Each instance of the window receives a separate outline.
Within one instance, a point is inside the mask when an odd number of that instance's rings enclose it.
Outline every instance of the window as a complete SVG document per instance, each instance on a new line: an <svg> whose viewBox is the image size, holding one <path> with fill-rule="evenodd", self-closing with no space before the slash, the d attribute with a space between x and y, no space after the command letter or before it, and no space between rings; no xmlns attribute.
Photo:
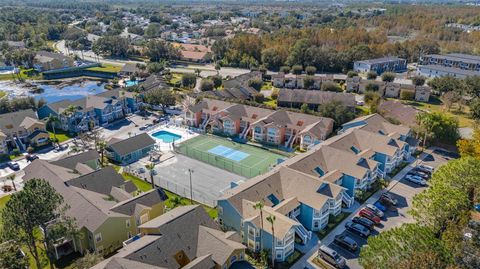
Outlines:
<svg viewBox="0 0 480 269"><path fill-rule="evenodd" d="M354 146L350 146L352 147L350 149L356 154L357 154L361 151Z"/></svg>
<svg viewBox="0 0 480 269"><path fill-rule="evenodd" d="M318 228L319 226L319 225L318 221L315 221L314 224L314 228Z"/></svg>
<svg viewBox="0 0 480 269"><path fill-rule="evenodd" d="M218 215L223 215L223 208L221 206L217 206Z"/></svg>
<svg viewBox="0 0 480 269"><path fill-rule="evenodd" d="M99 233L95 235L95 242L97 242L97 243L102 241L102 237L101 233Z"/></svg>
<svg viewBox="0 0 480 269"><path fill-rule="evenodd" d="M258 126L254 128L255 133L262 133L262 128Z"/></svg>
<svg viewBox="0 0 480 269"><path fill-rule="evenodd" d="M131 226L130 219L127 219L126 222L126 227L129 228Z"/></svg>

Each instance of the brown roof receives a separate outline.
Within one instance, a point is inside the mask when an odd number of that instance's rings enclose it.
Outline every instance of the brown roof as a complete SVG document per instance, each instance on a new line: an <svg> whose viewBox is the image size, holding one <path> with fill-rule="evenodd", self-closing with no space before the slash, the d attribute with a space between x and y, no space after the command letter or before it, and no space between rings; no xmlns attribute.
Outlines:
<svg viewBox="0 0 480 269"><path fill-rule="evenodd" d="M398 121L403 125L412 127L416 125L416 116L420 111L410 106L402 104L400 101L391 100L385 101L380 104L379 109L380 113L385 117L394 119Z"/></svg>
<svg viewBox="0 0 480 269"><path fill-rule="evenodd" d="M300 89L292 90L283 88L279 90L278 102L283 102L296 103L320 105L332 102L333 101L337 101L348 107L355 107L355 96L350 93L341 93L331 92L312 90L304 90Z"/></svg>

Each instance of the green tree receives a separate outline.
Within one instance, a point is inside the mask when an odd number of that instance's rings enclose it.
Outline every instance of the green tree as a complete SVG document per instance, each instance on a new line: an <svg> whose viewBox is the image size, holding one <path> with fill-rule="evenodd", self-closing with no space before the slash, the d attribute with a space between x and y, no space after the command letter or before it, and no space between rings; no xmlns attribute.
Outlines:
<svg viewBox="0 0 480 269"><path fill-rule="evenodd" d="M154 177L155 169L154 171L155 165L155 163L151 162L153 163L146 164L145 167L149 172L151 183L152 190L153 189L155 189Z"/></svg>
<svg viewBox="0 0 480 269"><path fill-rule="evenodd" d="M263 103L265 99L264 95L262 93L258 93L254 95L254 101L258 103Z"/></svg>
<svg viewBox="0 0 480 269"><path fill-rule="evenodd" d="M412 83L417 86L423 86L425 84L426 78L423 76L416 76L412 77Z"/></svg>
<svg viewBox="0 0 480 269"><path fill-rule="evenodd" d="M274 215L271 215L266 218L266 220L271 224L272 236L272 253L271 258L272 268L275 268L275 260L276 256L275 249L276 244L275 237L275 232L274 225L276 218Z"/></svg>
<svg viewBox="0 0 480 269"><path fill-rule="evenodd" d="M395 73L389 72L384 72L381 77L382 79L382 81L387 82L393 82L396 76Z"/></svg>
<svg viewBox="0 0 480 269"><path fill-rule="evenodd" d="M167 61L179 59L181 54L179 49L174 47L173 45L162 40L150 40L146 45L146 54L150 59L150 61L154 62Z"/></svg>
<svg viewBox="0 0 480 269"><path fill-rule="evenodd" d="M37 268L42 268L38 246L39 240L44 245L52 269L54 260L54 250L53 243L61 238L74 234L73 221L67 218L64 214L67 207L63 205L63 197L46 181L42 179L31 179L26 182L22 191L12 194L11 198L6 204L1 213L3 224L3 237L8 240L12 239L21 244L26 246L34 259ZM36 235L39 228L45 231L45 235L39 238Z"/></svg>
<svg viewBox="0 0 480 269"><path fill-rule="evenodd" d="M315 75L315 74L317 70L315 66L307 66L305 69L305 71L307 75L311 75L311 76Z"/></svg>
<svg viewBox="0 0 480 269"><path fill-rule="evenodd" d="M302 74L303 70L303 67L300 65L295 65L293 66L292 67L292 73L298 76L298 75Z"/></svg>
<svg viewBox="0 0 480 269"><path fill-rule="evenodd" d="M266 67L268 69L273 70L277 70L280 68L282 64L284 64L285 59L283 59L280 53L274 48L268 48L261 51L261 58L262 62Z"/></svg>
<svg viewBox="0 0 480 269"><path fill-rule="evenodd" d="M186 87L191 88L195 87L196 81L196 75L194 74L188 73L184 73L181 78L181 82L183 87Z"/></svg>
<svg viewBox="0 0 480 269"><path fill-rule="evenodd" d="M181 205L183 205L183 198L179 196L174 196L169 199L169 200L171 208L175 208Z"/></svg>
<svg viewBox="0 0 480 269"><path fill-rule="evenodd" d="M261 222L260 238L262 238L263 230L264 232L264 227L263 222L264 224L263 216L263 212L264 204L260 201L258 202L256 202L253 206L254 209L259 211ZM262 252L263 248L263 240L260 240L260 249Z"/></svg>
<svg viewBox="0 0 480 269"><path fill-rule="evenodd" d="M294 45L290 50L286 63L291 66L296 65L302 65L307 62L307 56L306 51L310 46L309 42L310 43L308 39L300 39L296 41Z"/></svg>
<svg viewBox="0 0 480 269"><path fill-rule="evenodd" d="M99 263L103 260L103 257L101 255L91 252L88 251L84 256L80 258L75 262L76 266L77 269L88 269Z"/></svg>
<svg viewBox="0 0 480 269"><path fill-rule="evenodd" d="M145 95L145 101L149 104L158 106L159 104L162 108L163 112L165 112L165 109L169 106L175 105L176 103L176 99L172 92L170 90L166 90L158 88L148 91Z"/></svg>
<svg viewBox="0 0 480 269"><path fill-rule="evenodd" d="M352 78L358 76L358 73L354 71L350 70L352 71L348 71L347 76L348 78Z"/></svg>
<svg viewBox="0 0 480 269"><path fill-rule="evenodd" d="M471 139L461 139L457 142L457 146L462 157L468 157L468 156L480 159L480 130L478 127L474 129L473 134Z"/></svg>
<svg viewBox="0 0 480 269"><path fill-rule="evenodd" d="M458 125L458 120L454 118L439 112L435 112L433 113L421 113L417 114L417 123L419 127L418 133L423 137L423 145L425 148L428 139L432 139L436 141L444 143L455 144L459 138Z"/></svg>
<svg viewBox="0 0 480 269"><path fill-rule="evenodd" d="M263 85L263 80L260 78L253 78L248 81L248 86L252 87L253 88L258 91L260 91Z"/></svg>
<svg viewBox="0 0 480 269"><path fill-rule="evenodd" d="M100 161L100 165L103 167L105 165L104 161L105 162L104 158L105 150L107 147L107 142L102 140L103 141L100 141L96 142L96 147L97 149L100 153L100 157L101 157Z"/></svg>
<svg viewBox="0 0 480 269"><path fill-rule="evenodd" d="M435 91L441 94L451 91L454 91L461 92L464 87L464 81L456 78L452 76L444 76L440 77L436 77L429 81L428 80L428 85Z"/></svg>
<svg viewBox="0 0 480 269"><path fill-rule="evenodd" d="M370 80L375 80L377 77L378 76L376 72L374 71L369 71L367 74L367 79Z"/></svg>
<svg viewBox="0 0 480 269"><path fill-rule="evenodd" d="M440 263L441 267L429 267L421 262L421 266L416 268L445 268L449 263L450 258L447 251L440 240L436 238L435 234L427 227L422 226L418 224L403 224L402 226L393 228L383 232L376 236L368 238L368 243L360 249L359 263L366 269L374 269L404 268L400 264L406 265L406 263L411 257L420 253L424 254L429 253L435 255L434 264L436 265ZM406 267L413 269L412 267Z"/></svg>
<svg viewBox="0 0 480 269"><path fill-rule="evenodd" d="M92 46L92 49L95 54L101 55L105 55L119 57L127 57L129 49L129 41L125 38L118 36L112 35L114 36L105 36L101 37L94 42Z"/></svg>
<svg viewBox="0 0 480 269"><path fill-rule="evenodd" d="M300 110L302 113L310 113L310 109L308 105L308 104L305 103L301 105Z"/></svg>
<svg viewBox="0 0 480 269"><path fill-rule="evenodd" d="M337 83L329 81L328 81L321 83L321 90L324 91L338 92L342 91L340 87L339 87Z"/></svg>
<svg viewBox="0 0 480 269"><path fill-rule="evenodd" d="M51 126L53 132L54 138L55 141L59 141L58 140L56 136L55 125L60 122L59 121L58 117L52 114L51 114L47 117L46 124Z"/></svg>
<svg viewBox="0 0 480 269"><path fill-rule="evenodd" d="M304 86L305 89L309 89L313 88L314 84L314 80L312 76L307 76L305 77L303 82Z"/></svg>
<svg viewBox="0 0 480 269"><path fill-rule="evenodd" d="M19 245L13 241L8 241L0 244L0 268L17 269L22 269L29 268L29 263L28 258L21 254L21 249Z"/></svg>
<svg viewBox="0 0 480 269"><path fill-rule="evenodd" d="M222 86L223 80L221 76L220 75L216 75L214 76L210 76L209 79L211 79L213 83L215 89L216 87L216 89Z"/></svg>
<svg viewBox="0 0 480 269"><path fill-rule="evenodd" d="M379 90L379 85L375 83L369 82L371 83L366 84L365 87L365 91L368 92L378 92Z"/></svg>
<svg viewBox="0 0 480 269"><path fill-rule="evenodd" d="M471 118L477 121L480 120L480 98L476 98L472 100L471 100L469 104L470 112L470 114Z"/></svg>
<svg viewBox="0 0 480 269"><path fill-rule="evenodd" d="M280 72L282 72L286 74L290 73L290 67L288 66L281 66L280 68Z"/></svg>
<svg viewBox="0 0 480 269"><path fill-rule="evenodd" d="M214 88L214 84L212 80L210 79L202 79L200 85L200 90L203 91L212 91Z"/></svg>
<svg viewBox="0 0 480 269"><path fill-rule="evenodd" d="M480 98L480 76L476 75L477 76L469 76L464 79L464 81L466 85L466 93L473 97Z"/></svg>
<svg viewBox="0 0 480 269"><path fill-rule="evenodd" d="M342 124L352 120L355 118L355 113L349 108L343 105L341 102L337 101L333 101L319 106L318 111L322 117L325 117L332 118L334 121L335 126L338 127L342 125Z"/></svg>
<svg viewBox="0 0 480 269"><path fill-rule="evenodd" d="M372 113L376 113L380 104L381 100L381 96L376 92L371 91L367 91L364 95L364 101L370 108L370 112Z"/></svg>
<svg viewBox="0 0 480 269"><path fill-rule="evenodd" d="M159 73L165 69L166 63L165 61L160 61L158 62L152 62L148 63L146 68L147 68L148 73L153 74Z"/></svg>

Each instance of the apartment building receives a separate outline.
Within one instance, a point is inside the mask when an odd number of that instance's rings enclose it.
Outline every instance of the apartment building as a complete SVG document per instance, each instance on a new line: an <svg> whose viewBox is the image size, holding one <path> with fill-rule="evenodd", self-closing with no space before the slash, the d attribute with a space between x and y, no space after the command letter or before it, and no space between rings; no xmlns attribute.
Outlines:
<svg viewBox="0 0 480 269"><path fill-rule="evenodd" d="M33 66L37 71L42 72L59 69L68 68L74 66L74 61L72 58L62 55L64 54L44 51L38 51L34 58L34 62Z"/></svg>
<svg viewBox="0 0 480 269"><path fill-rule="evenodd" d="M420 64L417 69L417 73L424 76L429 77L447 76L451 76L459 78L463 78L470 76L480 75L480 56L471 55L458 53L451 53L444 55L434 54L424 55L420 57L419 64Z"/></svg>
<svg viewBox="0 0 480 269"><path fill-rule="evenodd" d="M187 108L184 115L185 124L203 130L237 137L240 139L250 139L256 142L279 146L280 147L291 148L297 145L301 148L304 149L319 143L327 138L331 133L333 129L333 119L326 118L283 110L273 110L238 104L217 100L205 98L200 102Z"/></svg>
<svg viewBox="0 0 480 269"><path fill-rule="evenodd" d="M67 161L48 162L44 160L35 160L25 168L24 180L39 179L45 179L63 197L64 201L69 207L65 214L75 219L77 227L81 235L76 238L67 238L55 245L57 259L75 252L84 254L88 251L104 255L108 255L122 247L122 243L138 234L140 225L162 214L164 209L164 203L167 198L166 194L160 189L155 189L148 192L138 194L138 190L132 182L125 182L122 176L111 167L98 169L98 153L96 159L90 160L93 154L89 152L70 157Z"/></svg>
<svg viewBox="0 0 480 269"><path fill-rule="evenodd" d="M60 122L56 126L65 131L76 133L88 131L97 126L104 126L117 120L122 119L128 114L136 112L139 108L140 104L134 93L120 90L111 90L95 95L91 95L74 101L66 100L47 104L40 108L37 113L42 120L50 115L54 115L58 117Z"/></svg>
<svg viewBox="0 0 480 269"><path fill-rule="evenodd" d="M245 246L241 244L240 236L235 232L223 232L218 224L213 221L201 206L196 205L178 207L166 213L139 226L139 238L126 243L123 249L113 256L96 265L91 269L124 268L144 268L149 269L172 268L227 269L238 263L248 264L245 260Z"/></svg>
<svg viewBox="0 0 480 269"><path fill-rule="evenodd" d="M395 57L382 57L384 58L368 59L369 60L355 61L354 64L354 71L359 72L368 72L373 71L380 75L385 72L403 72L407 70L407 63L406 59Z"/></svg>
<svg viewBox="0 0 480 269"><path fill-rule="evenodd" d="M350 93L342 93L322 91L316 91L299 89L293 90L283 88L279 90L277 101L277 105L281 107L296 108L300 108L303 104L307 104L310 109L317 111L320 106L333 102L338 102L345 106L349 108L354 109L355 105L355 98L354 94Z"/></svg>

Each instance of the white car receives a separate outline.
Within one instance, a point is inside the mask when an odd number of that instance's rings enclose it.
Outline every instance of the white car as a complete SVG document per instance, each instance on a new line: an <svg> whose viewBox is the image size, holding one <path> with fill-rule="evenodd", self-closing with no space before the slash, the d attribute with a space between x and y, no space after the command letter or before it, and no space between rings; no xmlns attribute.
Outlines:
<svg viewBox="0 0 480 269"><path fill-rule="evenodd" d="M372 204L366 204L366 208L367 208L374 212L378 217L382 218L384 217L384 213L374 205Z"/></svg>
<svg viewBox="0 0 480 269"><path fill-rule="evenodd" d="M423 179L417 176L410 175L406 175L404 179L413 183L423 186L427 186L427 182Z"/></svg>
<svg viewBox="0 0 480 269"><path fill-rule="evenodd" d="M420 167L422 169L429 171L431 174L434 170L434 168L430 166L422 164L417 166Z"/></svg>

